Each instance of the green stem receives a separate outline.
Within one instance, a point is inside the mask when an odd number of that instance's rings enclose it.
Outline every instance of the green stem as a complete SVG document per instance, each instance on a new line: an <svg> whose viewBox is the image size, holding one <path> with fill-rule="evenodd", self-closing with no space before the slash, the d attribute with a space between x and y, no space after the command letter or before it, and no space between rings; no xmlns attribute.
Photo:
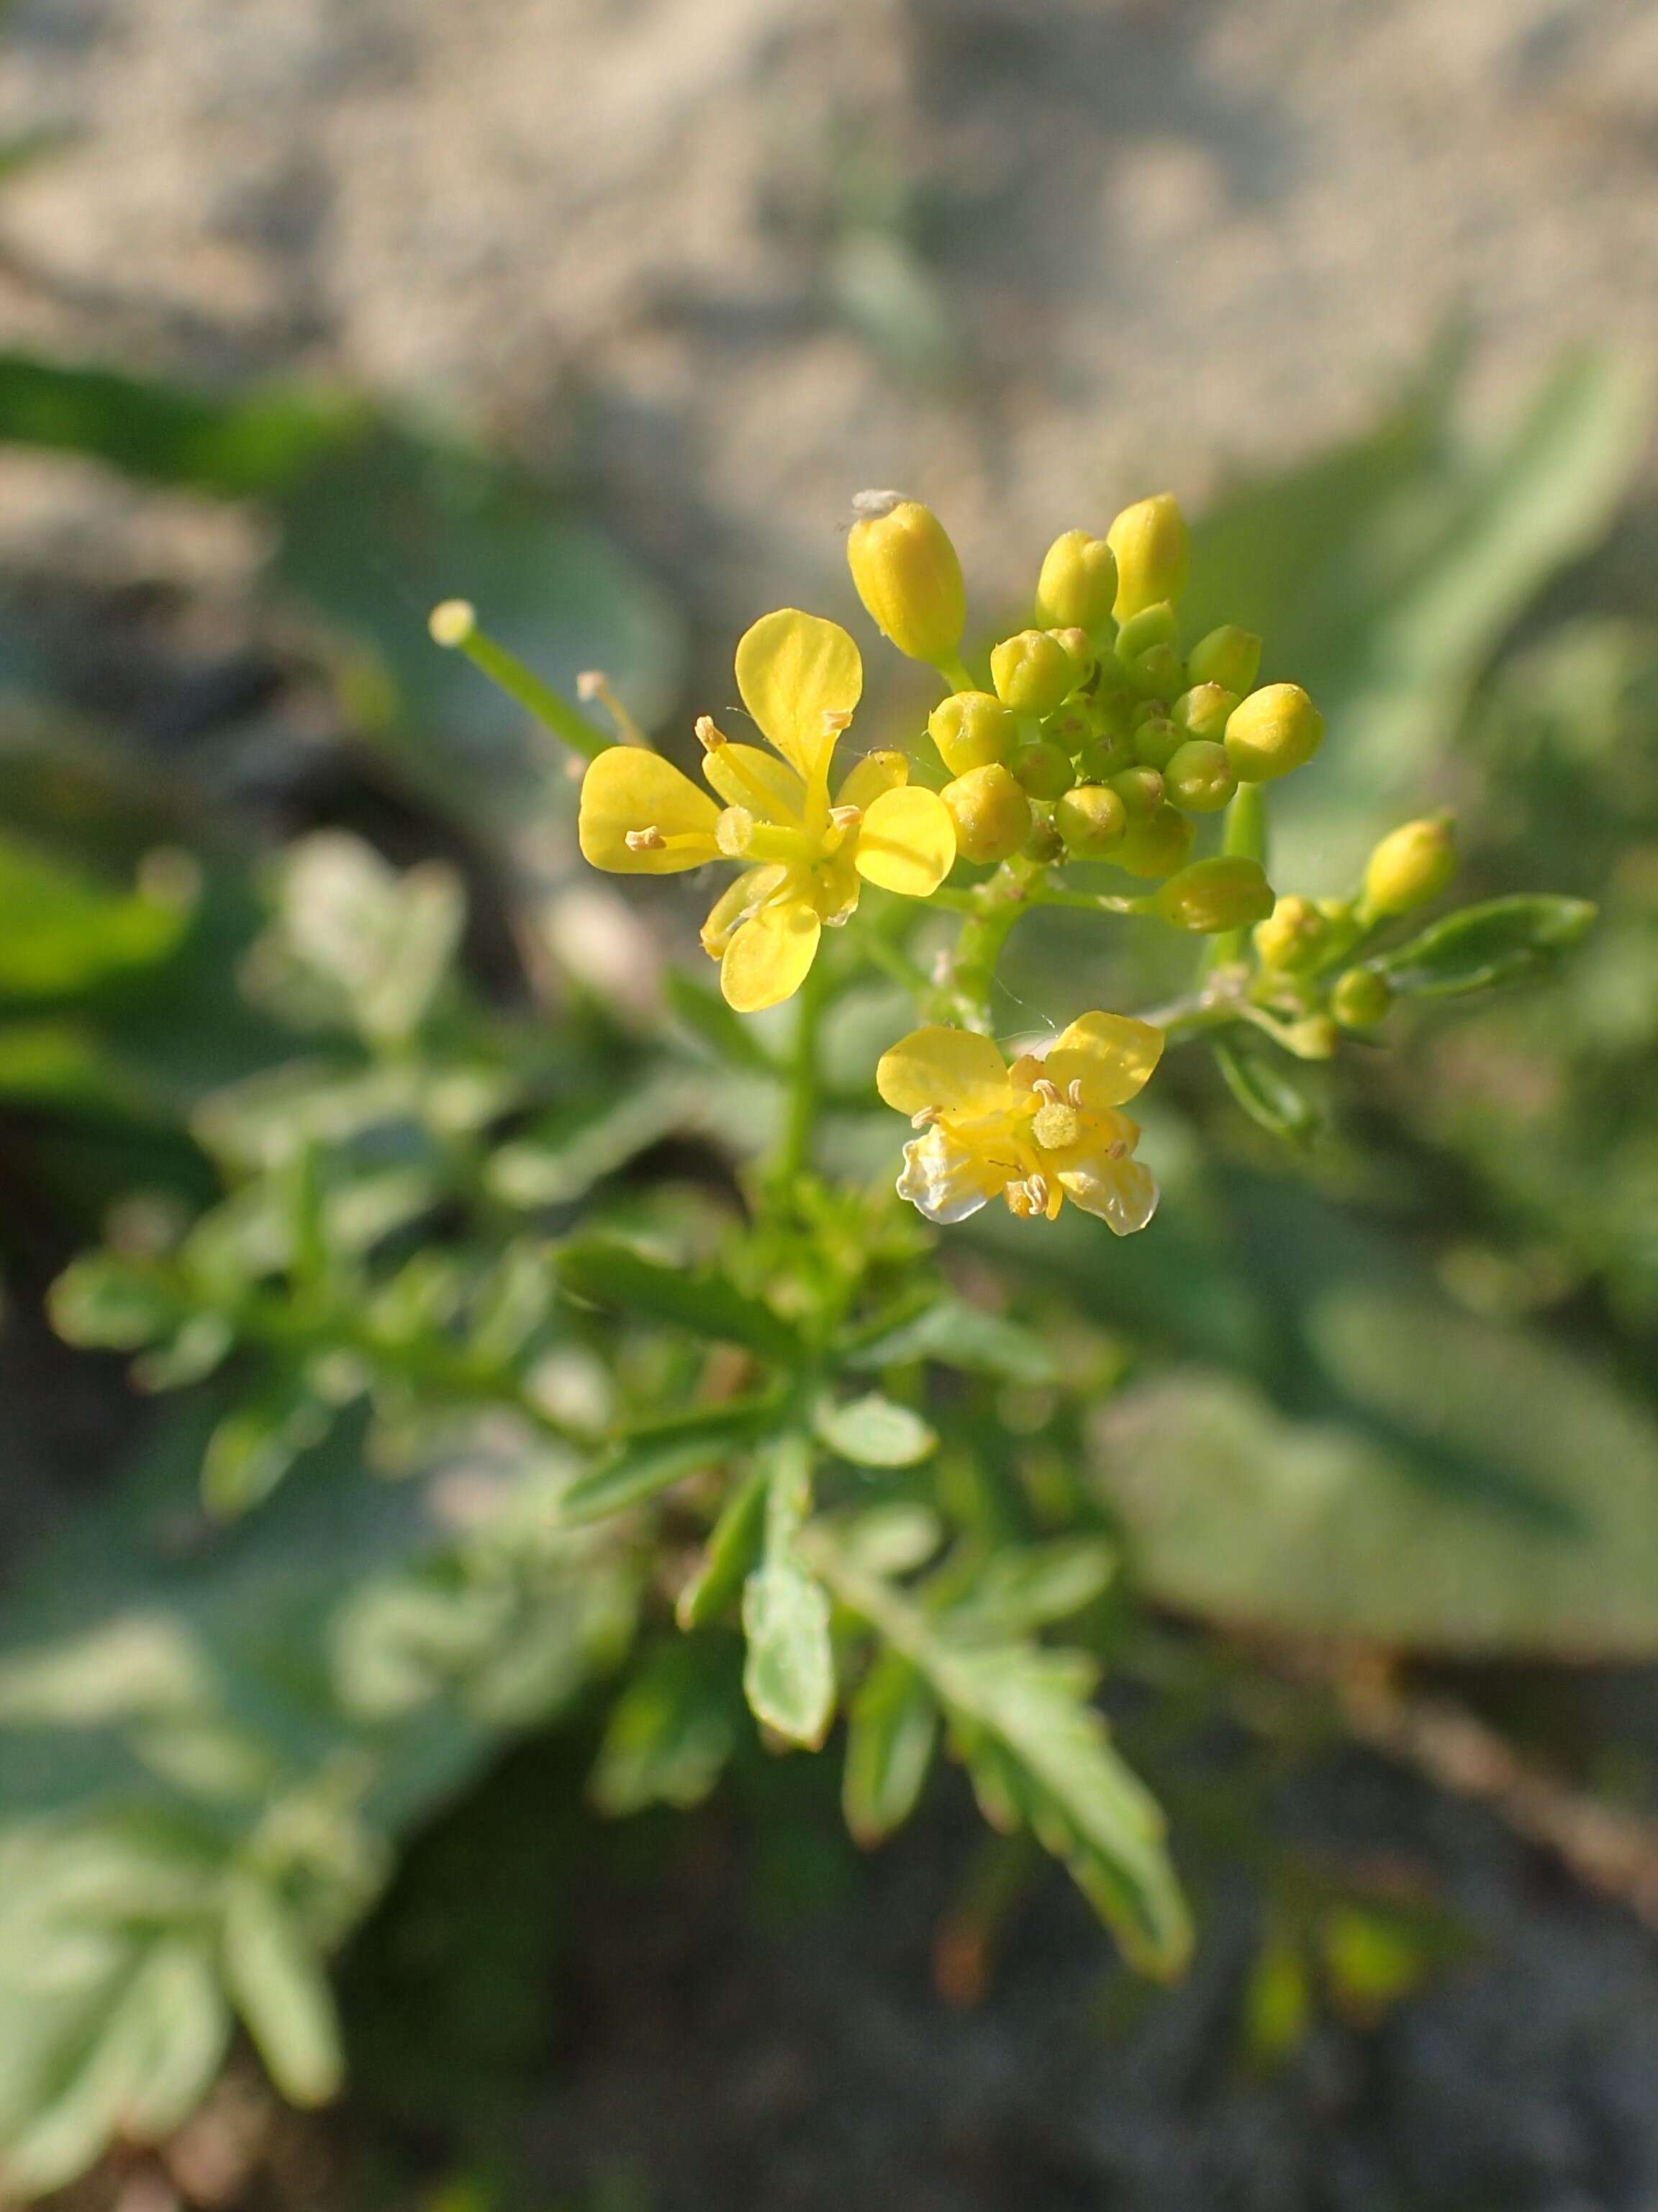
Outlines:
<svg viewBox="0 0 1658 2212"><path fill-rule="evenodd" d="M773 1169L779 1183L791 1182L807 1167L821 1099L818 1044L827 991L822 960L813 963L797 995L795 1034L789 1060L783 1122Z"/></svg>
<svg viewBox="0 0 1658 2212"><path fill-rule="evenodd" d="M463 602L451 602L434 614L432 629L434 642L462 651L477 668L548 730L589 762L615 741L504 647L477 627L475 613Z"/></svg>
<svg viewBox="0 0 1658 2212"><path fill-rule="evenodd" d="M1241 782L1227 810L1224 828L1222 852L1227 856L1253 860L1265 866L1267 856L1268 830L1265 788L1260 783ZM1209 973L1241 962L1248 957L1248 932L1240 929L1224 933L1213 939L1205 952L1204 967Z"/></svg>
<svg viewBox="0 0 1658 2212"><path fill-rule="evenodd" d="M941 660L934 665L952 692L973 691L979 688L960 656L957 655Z"/></svg>
<svg viewBox="0 0 1658 2212"><path fill-rule="evenodd" d="M1013 925L1033 902L1040 866L1020 854L1003 863L994 876L974 890L972 908L957 941L950 982L957 1014L965 1026L988 1034L992 1028L991 994L1001 952Z"/></svg>

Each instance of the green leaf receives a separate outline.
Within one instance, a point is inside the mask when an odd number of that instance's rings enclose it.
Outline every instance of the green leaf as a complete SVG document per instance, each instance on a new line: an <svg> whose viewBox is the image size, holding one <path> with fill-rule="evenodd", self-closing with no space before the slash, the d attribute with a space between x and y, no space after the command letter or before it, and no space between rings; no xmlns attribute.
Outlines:
<svg viewBox="0 0 1658 2212"><path fill-rule="evenodd" d="M184 1317L184 1304L173 1272L152 1261L99 1251L73 1261L51 1287L47 1304L53 1327L67 1342L88 1348L133 1351L172 1334Z"/></svg>
<svg viewBox="0 0 1658 2212"><path fill-rule="evenodd" d="M685 1127L693 1103L689 1085L682 1076L630 1083L594 1110L557 1129L537 1127L493 1149L484 1166L487 1188L508 1204L528 1210L568 1204L665 1137Z"/></svg>
<svg viewBox="0 0 1658 2212"><path fill-rule="evenodd" d="M343 2067L337 2017L324 1966L282 1899L268 1883L250 1874L235 1877L227 1891L222 1938L224 1972L230 1993L276 2087L290 2102L307 2108L330 2102L343 2084Z"/></svg>
<svg viewBox="0 0 1658 2212"><path fill-rule="evenodd" d="M669 968L662 979L663 994L670 1012L679 1023L720 1059L733 1066L757 1073L776 1074L778 1065L756 1036L754 1029L731 1008L716 986L701 983L682 970Z"/></svg>
<svg viewBox="0 0 1658 2212"><path fill-rule="evenodd" d="M191 910L195 882L185 870L161 877L161 889L131 893L106 886L12 836L0 834L0 998L33 1001L71 996L118 974L153 965L173 953L184 934Z"/></svg>
<svg viewBox="0 0 1658 2212"><path fill-rule="evenodd" d="M1060 1858L1134 1961L1151 1973L1173 1974L1184 1965L1191 1943L1189 1920L1164 1846L1163 1817L1152 1799L1118 1757L1090 1694L1096 1669L1088 1656L1017 1642L963 1638L890 1585L853 1565L821 1522L801 1532L802 1553L845 1604L921 1674L944 1710L990 1817L1000 1826L1028 1824L1045 1847Z"/></svg>
<svg viewBox="0 0 1658 2212"><path fill-rule="evenodd" d="M805 1356L799 1334L761 1301L745 1295L721 1276L705 1270L680 1268L653 1259L615 1239L593 1237L570 1242L557 1253L556 1264L561 1282L574 1295L594 1305L615 1307L714 1340L732 1342L779 1364L795 1365Z"/></svg>
<svg viewBox="0 0 1658 2212"><path fill-rule="evenodd" d="M1056 1372L1051 1352L1034 1331L961 1300L946 1297L920 1310L853 1335L841 1356L844 1364L855 1369L877 1370L921 1359L1030 1385L1052 1382Z"/></svg>
<svg viewBox="0 0 1658 2212"><path fill-rule="evenodd" d="M929 1455L937 1449L938 1435L919 1414L875 1393L859 1399L820 1408L815 1425L819 1439L839 1455L858 1465L889 1468L911 1467Z"/></svg>
<svg viewBox="0 0 1658 2212"><path fill-rule="evenodd" d="M229 1519L246 1512L268 1498L301 1454L318 1444L333 1423L334 1411L317 1398L299 1375L277 1377L223 1417L210 1438L202 1468L202 1496L208 1510L217 1518Z"/></svg>
<svg viewBox="0 0 1658 2212"><path fill-rule="evenodd" d="M1466 908L1436 923L1408 943L1370 962L1398 993L1419 996L1445 996L1477 991L1536 975L1583 939L1598 911L1589 902L1558 896L1518 894Z"/></svg>
<svg viewBox="0 0 1658 2212"><path fill-rule="evenodd" d="M737 1596L746 1577L761 1555L770 1481L766 1469L758 1468L734 1486L724 1504L707 1544L701 1565L683 1589L676 1603L676 1617L681 1629L687 1632L717 1621Z"/></svg>
<svg viewBox="0 0 1658 2212"><path fill-rule="evenodd" d="M694 1472L713 1467L753 1445L777 1426L783 1402L774 1393L701 1407L641 1425L630 1431L604 1459L571 1484L561 1503L561 1519L571 1523L596 1519L635 1504Z"/></svg>
<svg viewBox="0 0 1658 2212"><path fill-rule="evenodd" d="M1216 1062L1233 1098L1254 1121L1273 1135L1292 1142L1304 1142L1318 1127L1318 1113L1280 1060L1254 1047L1218 1039L1212 1046Z"/></svg>
<svg viewBox="0 0 1658 2212"><path fill-rule="evenodd" d="M98 457L139 477L236 496L280 490L327 454L338 453L361 433L365 414L359 402L278 387L222 402L175 386L102 368L66 366L14 352L0 356L0 441L39 446Z"/></svg>
<svg viewBox="0 0 1658 2212"><path fill-rule="evenodd" d="M1112 1547L1099 1539L1081 1535L999 1552L988 1558L967 1593L951 1603L948 1616L953 1631L1004 1636L1020 1634L1071 1618L1095 1601L1112 1583L1117 1565Z"/></svg>
<svg viewBox="0 0 1658 2212"><path fill-rule="evenodd" d="M634 1813L656 1802L685 1809L702 1802L713 1790L737 1741L730 1683L711 1668L703 1645L677 1638L654 1646L611 1709L589 1786L597 1809L611 1816Z"/></svg>
<svg viewBox="0 0 1658 2212"><path fill-rule="evenodd" d="M938 1705L916 1668L896 1652L885 1651L874 1661L849 1706L842 1801L848 1829L861 1844L872 1844L898 1828L915 1809L930 1767L938 1734Z"/></svg>
<svg viewBox="0 0 1658 2212"><path fill-rule="evenodd" d="M751 1573L744 1587L743 1620L747 1645L743 1686L750 1708L760 1721L788 1741L814 1749L822 1744L833 1715L835 1686L828 1597L815 1579L791 1557L772 1559Z"/></svg>

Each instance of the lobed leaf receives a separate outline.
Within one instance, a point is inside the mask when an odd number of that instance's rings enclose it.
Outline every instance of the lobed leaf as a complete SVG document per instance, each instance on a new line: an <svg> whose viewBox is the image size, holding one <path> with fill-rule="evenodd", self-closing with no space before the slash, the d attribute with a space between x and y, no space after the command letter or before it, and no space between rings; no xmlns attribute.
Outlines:
<svg viewBox="0 0 1658 2212"><path fill-rule="evenodd" d="M1597 909L1591 902L1570 897L1539 894L1507 896L1467 908L1442 919L1404 945L1369 963L1399 994L1425 997L1462 994L1517 981L1540 972L1580 942L1596 917Z"/></svg>

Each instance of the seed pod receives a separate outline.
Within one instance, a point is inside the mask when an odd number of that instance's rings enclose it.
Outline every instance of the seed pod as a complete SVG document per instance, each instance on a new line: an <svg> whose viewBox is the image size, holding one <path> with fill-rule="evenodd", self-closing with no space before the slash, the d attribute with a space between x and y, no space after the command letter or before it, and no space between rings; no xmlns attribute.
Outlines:
<svg viewBox="0 0 1658 2212"><path fill-rule="evenodd" d="M1102 858L1114 851L1127 825L1127 813L1118 793L1100 784L1078 785L1055 802L1052 820L1054 826L1064 841L1065 848L1076 858Z"/></svg>
<svg viewBox="0 0 1658 2212"><path fill-rule="evenodd" d="M1117 591L1116 559L1107 539L1092 538L1082 529L1072 529L1056 539L1043 559L1035 601L1036 625L1045 628L1075 627L1090 633L1099 630L1110 617Z"/></svg>
<svg viewBox="0 0 1658 2212"><path fill-rule="evenodd" d="M1115 864L1145 879L1165 877L1183 865L1190 848L1193 832L1189 819L1166 804L1149 817L1138 820L1131 819L1117 852L1112 856Z"/></svg>
<svg viewBox="0 0 1658 2212"><path fill-rule="evenodd" d="M1194 738L1181 744L1163 769L1168 797L1174 805L1186 811L1205 813L1218 811L1228 804L1236 790L1236 781L1224 744Z"/></svg>
<svg viewBox="0 0 1658 2212"><path fill-rule="evenodd" d="M965 623L965 590L959 559L946 532L929 507L893 493L864 493L853 502L859 514L847 540L849 566L860 600L884 634L907 656L938 665L957 653Z"/></svg>
<svg viewBox="0 0 1658 2212"><path fill-rule="evenodd" d="M1441 815L1406 823L1383 838L1372 852L1366 870L1363 906L1370 920L1400 916L1431 902L1447 888L1455 872L1457 860L1454 825L1449 816Z"/></svg>
<svg viewBox="0 0 1658 2212"><path fill-rule="evenodd" d="M1275 684L1250 693L1230 714L1226 726L1225 746L1238 781L1255 782L1276 779L1306 763L1316 752L1323 737L1323 719L1303 689L1292 684Z"/></svg>
<svg viewBox="0 0 1658 2212"><path fill-rule="evenodd" d="M946 768L955 776L1006 757L1017 738L1017 720L1004 704L989 692L969 691L953 694L935 707L928 720L928 732Z"/></svg>
<svg viewBox="0 0 1658 2212"><path fill-rule="evenodd" d="M1002 641L991 653L992 677L997 695L1016 714L1039 720L1056 711L1077 686L1078 678L1072 656L1057 639L1042 630L1026 629Z"/></svg>
<svg viewBox="0 0 1658 2212"><path fill-rule="evenodd" d="M969 861L985 863L999 861L1019 849L1031 832L1032 817L1029 799L1005 765L993 762L972 769L947 784L941 795L956 826L958 854Z"/></svg>
<svg viewBox="0 0 1658 2212"><path fill-rule="evenodd" d="M1177 503L1169 494L1163 494L1139 501L1119 513L1107 535L1117 562L1118 587L1113 611L1121 623L1152 604L1176 599L1186 580L1189 554L1189 534Z"/></svg>
<svg viewBox="0 0 1658 2212"><path fill-rule="evenodd" d="M1226 624L1210 631L1193 647L1187 661L1193 684L1214 684L1240 696L1248 693L1254 684L1259 671L1262 646L1261 638L1235 625Z"/></svg>

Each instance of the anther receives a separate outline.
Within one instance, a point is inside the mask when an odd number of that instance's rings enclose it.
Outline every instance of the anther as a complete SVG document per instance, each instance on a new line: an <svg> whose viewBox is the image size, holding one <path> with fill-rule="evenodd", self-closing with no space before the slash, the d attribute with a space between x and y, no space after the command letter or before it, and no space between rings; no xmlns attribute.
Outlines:
<svg viewBox="0 0 1658 2212"><path fill-rule="evenodd" d="M850 726L853 717L851 711L827 709L822 713L821 722L825 734L837 736L842 733Z"/></svg>
<svg viewBox="0 0 1658 2212"><path fill-rule="evenodd" d="M614 691L607 674L600 670L589 670L580 672L575 682L578 696L584 703L599 702L610 714L623 744L644 747L647 743L643 732Z"/></svg>
<svg viewBox="0 0 1658 2212"><path fill-rule="evenodd" d="M843 832L856 827L862 820L862 810L856 805L844 805L832 807L829 814L829 821Z"/></svg>
<svg viewBox="0 0 1658 2212"><path fill-rule="evenodd" d="M1057 1086L1052 1079L1045 1078L1035 1079L1031 1086L1033 1092L1048 1104L1057 1104L1060 1103L1060 1095Z"/></svg>
<svg viewBox="0 0 1658 2212"><path fill-rule="evenodd" d="M1033 1174L1027 1180L1025 1186L1035 1210L1045 1212L1049 1200L1050 1192L1045 1177L1039 1174Z"/></svg>
<svg viewBox="0 0 1658 2212"><path fill-rule="evenodd" d="M926 1129L941 1119L941 1109L936 1105L929 1105L914 1113L911 1118L911 1127L918 1130Z"/></svg>
<svg viewBox="0 0 1658 2212"><path fill-rule="evenodd" d="M698 716L695 725L695 734L705 750L714 752L729 742L708 714Z"/></svg>
<svg viewBox="0 0 1658 2212"><path fill-rule="evenodd" d="M1067 1086L1066 1094L1066 1102L1075 1109L1081 1109L1084 1105L1083 1091L1080 1079L1072 1079Z"/></svg>
<svg viewBox="0 0 1658 2212"><path fill-rule="evenodd" d="M635 852L658 852L666 848L666 840L658 826L653 824L641 830L625 832L624 842L629 849Z"/></svg>
<svg viewBox="0 0 1658 2212"><path fill-rule="evenodd" d="M1128 1148L1126 1143L1120 1139L1112 1142L1107 1148L1107 1157L1114 1161L1121 1159L1127 1156Z"/></svg>

